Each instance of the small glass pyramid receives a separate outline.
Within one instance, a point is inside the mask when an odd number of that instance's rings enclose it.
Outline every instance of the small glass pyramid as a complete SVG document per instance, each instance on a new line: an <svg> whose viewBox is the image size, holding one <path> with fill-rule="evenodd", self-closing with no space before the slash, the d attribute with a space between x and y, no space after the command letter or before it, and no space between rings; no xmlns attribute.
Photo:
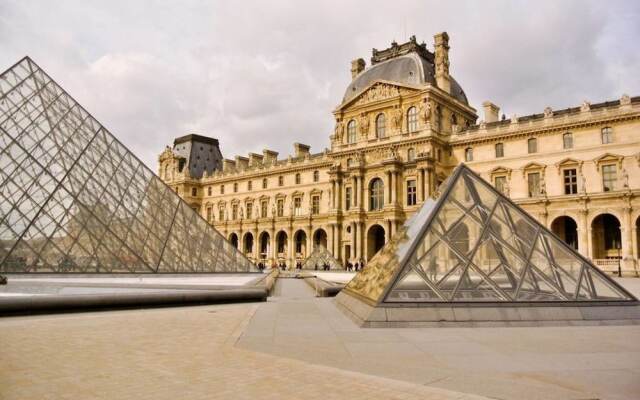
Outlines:
<svg viewBox="0 0 640 400"><path fill-rule="evenodd" d="M253 264L230 244L167 186L31 60L27 57L0 75L0 272L119 273L247 272L256 270Z"/></svg>
<svg viewBox="0 0 640 400"><path fill-rule="evenodd" d="M345 269L342 266L325 247L321 245L317 245L313 251L308 258L304 261L302 265L302 269L311 270L322 270L325 264L329 266L330 270L341 270Z"/></svg>
<svg viewBox="0 0 640 400"><path fill-rule="evenodd" d="M513 302L565 302L636 301L633 296L571 248L468 168L461 164L454 171L445 184L441 195L436 201L429 199L413 217L408 220L399 232L346 287L346 291L372 303Z"/></svg>

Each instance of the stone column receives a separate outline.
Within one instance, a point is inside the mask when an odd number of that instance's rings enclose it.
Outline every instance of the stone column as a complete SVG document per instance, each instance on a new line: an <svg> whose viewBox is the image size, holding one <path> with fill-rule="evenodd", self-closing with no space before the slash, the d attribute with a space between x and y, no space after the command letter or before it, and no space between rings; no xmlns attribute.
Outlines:
<svg viewBox="0 0 640 400"><path fill-rule="evenodd" d="M391 174L391 204L396 205L397 203L397 196L398 182L397 184L398 178L398 174L395 170Z"/></svg>
<svg viewBox="0 0 640 400"><path fill-rule="evenodd" d="M417 172L416 184L417 198L417 202L418 204L424 201L422 185L423 185L422 169L418 169Z"/></svg>
<svg viewBox="0 0 640 400"><path fill-rule="evenodd" d="M356 260L360 260L361 257L362 259L363 238L363 234L362 223L358 222L355 223L356 231L356 253L355 251Z"/></svg>
<svg viewBox="0 0 640 400"><path fill-rule="evenodd" d="M623 207L623 221L621 227L621 242L622 258L621 262L624 270L631 270L634 268L633 251L633 245L631 217L631 207Z"/></svg>
<svg viewBox="0 0 640 400"><path fill-rule="evenodd" d="M589 230L587 224L587 210L579 210L578 235L578 249L580 253L585 257L589 258L589 244L588 246L589 238Z"/></svg>
<svg viewBox="0 0 640 400"><path fill-rule="evenodd" d="M588 227L587 232L588 233L587 238L587 245L588 257L592 260L594 260L593 238L593 229L590 227Z"/></svg>
<svg viewBox="0 0 640 400"><path fill-rule="evenodd" d="M385 171L385 181L384 186L385 190L384 197L384 203L386 204L390 204L391 202L391 172L389 171Z"/></svg>
<svg viewBox="0 0 640 400"><path fill-rule="evenodd" d="M638 245L637 234L638 236L637 228L636 224L632 222L632 253L633 261L632 265L634 270L636 274L637 277L638 274Z"/></svg>
<svg viewBox="0 0 640 400"><path fill-rule="evenodd" d="M354 208L358 208L358 203L359 199L358 192L358 178L359 177L355 176L353 178L353 185L352 194L353 192L352 204Z"/></svg>
<svg viewBox="0 0 640 400"><path fill-rule="evenodd" d="M277 258L277 246L276 241L275 228L272 228L269 233L270 235L270 255L269 255L273 263Z"/></svg>
<svg viewBox="0 0 640 400"><path fill-rule="evenodd" d="M393 223L392 220L387 220L387 224L385 238L385 244L388 243L391 236L392 227Z"/></svg>
<svg viewBox="0 0 640 400"><path fill-rule="evenodd" d="M336 209L336 181L333 179L331 179L331 186L332 194L331 203L332 209Z"/></svg>
<svg viewBox="0 0 640 400"><path fill-rule="evenodd" d="M257 228L253 228L251 231L253 236L253 247L252 251L254 259L254 260L258 260L259 258L259 241Z"/></svg>
<svg viewBox="0 0 640 400"><path fill-rule="evenodd" d="M313 244L312 231L309 227L306 239L306 246L304 254L304 258L310 257L309 256L313 250Z"/></svg>
<svg viewBox="0 0 640 400"><path fill-rule="evenodd" d="M291 228L287 229L287 253L285 257L285 258L289 260L289 266L290 268L294 268L295 264L295 251L293 234L293 230L294 229Z"/></svg>

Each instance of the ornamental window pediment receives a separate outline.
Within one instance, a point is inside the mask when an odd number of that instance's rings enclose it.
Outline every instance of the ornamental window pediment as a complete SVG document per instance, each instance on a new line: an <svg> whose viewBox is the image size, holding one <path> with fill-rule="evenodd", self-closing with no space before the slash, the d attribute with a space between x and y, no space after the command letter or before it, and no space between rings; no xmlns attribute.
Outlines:
<svg viewBox="0 0 640 400"><path fill-rule="evenodd" d="M322 194L322 190L317 188L315 188L311 190L310 194L313 195L320 195Z"/></svg>
<svg viewBox="0 0 640 400"><path fill-rule="evenodd" d="M286 197L286 195L282 193L277 193L275 196L276 199L285 199Z"/></svg>
<svg viewBox="0 0 640 400"><path fill-rule="evenodd" d="M512 170L509 168L501 166L498 166L490 171L490 174L492 178L496 176L505 176L509 178L510 178Z"/></svg>
<svg viewBox="0 0 640 400"><path fill-rule="evenodd" d="M600 171L603 165L616 164L620 170L622 167L622 161L624 160L624 156L610 153L605 153L605 154L593 160L596 165L598 170Z"/></svg>
<svg viewBox="0 0 640 400"><path fill-rule="evenodd" d="M546 165L541 164L536 162L530 162L524 166L522 170L523 172L523 176L528 173L533 172L539 172L543 175L546 168Z"/></svg>
<svg viewBox="0 0 640 400"><path fill-rule="evenodd" d="M582 170L583 161L574 159L575 158L566 158L555 164L559 175L563 169L574 168L580 173Z"/></svg>

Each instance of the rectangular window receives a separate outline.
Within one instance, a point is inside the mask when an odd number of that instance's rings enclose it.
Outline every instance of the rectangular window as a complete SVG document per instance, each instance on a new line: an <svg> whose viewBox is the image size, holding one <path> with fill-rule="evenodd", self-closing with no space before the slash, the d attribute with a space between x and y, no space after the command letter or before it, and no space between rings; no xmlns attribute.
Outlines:
<svg viewBox="0 0 640 400"><path fill-rule="evenodd" d="M535 138L532 138L528 139L528 154L537 153L537 139Z"/></svg>
<svg viewBox="0 0 640 400"><path fill-rule="evenodd" d="M563 135L563 149L572 149L573 147L573 138L572 133L566 133L564 134Z"/></svg>
<svg viewBox="0 0 640 400"><path fill-rule="evenodd" d="M351 208L352 196L352 189L351 187L347 187L345 190L345 209L348 210Z"/></svg>
<svg viewBox="0 0 640 400"><path fill-rule="evenodd" d="M210 185L208 188L208 196L211 196L212 194L212 188Z"/></svg>
<svg viewBox="0 0 640 400"><path fill-rule="evenodd" d="M498 158L504 157L504 150L503 143L497 143L495 146L495 157Z"/></svg>
<svg viewBox="0 0 640 400"><path fill-rule="evenodd" d="M602 144L608 144L613 142L613 139L612 128L608 127L604 127L606 128L602 128L601 133L602 140Z"/></svg>
<svg viewBox="0 0 640 400"><path fill-rule="evenodd" d="M238 204L232 204L232 220L236 220L238 217Z"/></svg>
<svg viewBox="0 0 640 400"><path fill-rule="evenodd" d="M294 214L295 216L299 216L302 215L302 199L301 197L297 197L293 199L294 203Z"/></svg>
<svg viewBox="0 0 640 400"><path fill-rule="evenodd" d="M498 176L494 178L494 186L500 193L505 194L506 194L506 176Z"/></svg>
<svg viewBox="0 0 640 400"><path fill-rule="evenodd" d="M407 204L408 206L412 206L417 204L417 191L416 180L408 180L407 183Z"/></svg>
<svg viewBox="0 0 640 400"><path fill-rule="evenodd" d="M224 207L220 207L219 210L219 221L223 221L224 219Z"/></svg>
<svg viewBox="0 0 640 400"><path fill-rule="evenodd" d="M225 189L224 185L221 185L220 188L220 194L224 194L225 193Z"/></svg>
<svg viewBox="0 0 640 400"><path fill-rule="evenodd" d="M278 179L278 184L279 186L283 186L284 184L284 178L283 176L279 176Z"/></svg>
<svg viewBox="0 0 640 400"><path fill-rule="evenodd" d="M238 184L236 183L233 184L233 190L235 194L238 190Z"/></svg>
<svg viewBox="0 0 640 400"><path fill-rule="evenodd" d="M616 183L617 179L617 172L616 165L602 165L603 191L611 191L615 190Z"/></svg>
<svg viewBox="0 0 640 400"><path fill-rule="evenodd" d="M564 192L566 195L575 194L577 193L577 173L576 169L563 169L564 185Z"/></svg>
<svg viewBox="0 0 640 400"><path fill-rule="evenodd" d="M284 199L280 199L278 200L277 201L277 216L279 217L283 217L284 215Z"/></svg>
<svg viewBox="0 0 640 400"><path fill-rule="evenodd" d="M193 189L192 187L192 191L191 195L195 197L196 195L197 197L197 188L194 187Z"/></svg>
<svg viewBox="0 0 640 400"><path fill-rule="evenodd" d="M266 200L261 202L261 218L267 218L268 216L268 203Z"/></svg>
<svg viewBox="0 0 640 400"><path fill-rule="evenodd" d="M320 196L312 196L312 214L315 215L319 214L320 212Z"/></svg>
<svg viewBox="0 0 640 400"><path fill-rule="evenodd" d="M252 190L252 181L248 181L247 184L247 190L250 191Z"/></svg>
<svg viewBox="0 0 640 400"><path fill-rule="evenodd" d="M465 149L465 161L469 162L472 161L473 161L473 150L472 148L469 148Z"/></svg>
<svg viewBox="0 0 640 400"><path fill-rule="evenodd" d="M206 219L207 221L211 221L213 216L212 211L212 207L207 207L206 210Z"/></svg>
<svg viewBox="0 0 640 400"><path fill-rule="evenodd" d="M528 191L529 197L534 197L540 195L540 173L535 172L537 173L529 173L527 177L528 183Z"/></svg>
<svg viewBox="0 0 640 400"><path fill-rule="evenodd" d="M248 219L252 219L252 213L253 209L252 204L253 203L249 202L247 203L246 204L246 218Z"/></svg>

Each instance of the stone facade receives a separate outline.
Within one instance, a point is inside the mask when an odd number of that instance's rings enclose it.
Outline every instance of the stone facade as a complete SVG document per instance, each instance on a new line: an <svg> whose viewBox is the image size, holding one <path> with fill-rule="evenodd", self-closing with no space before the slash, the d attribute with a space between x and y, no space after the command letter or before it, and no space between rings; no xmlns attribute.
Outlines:
<svg viewBox="0 0 640 400"><path fill-rule="evenodd" d="M333 112L336 123L328 151L312 154L304 144L294 143L294 154L282 160L271 150L223 160L222 167L196 178L191 176L177 152L168 147L160 156L160 176L205 218L252 259L293 264L306 258L317 243L325 246L343 263L369 260L427 198L437 194L438 187L458 163L463 162L502 190L555 233L605 269L617 270L619 260L622 270L635 273L638 269L640 213L640 143L637 132L640 127L640 97L622 96L619 100L559 110L545 109L542 113L520 117L500 118L498 107L490 102L483 103L484 119L479 120L476 110L468 104L465 93L449 72L449 36L443 33L434 36L434 53L411 37L411 41L381 51L374 49L369 68L361 58L351 62L352 83L348 87L342 102Z"/></svg>

